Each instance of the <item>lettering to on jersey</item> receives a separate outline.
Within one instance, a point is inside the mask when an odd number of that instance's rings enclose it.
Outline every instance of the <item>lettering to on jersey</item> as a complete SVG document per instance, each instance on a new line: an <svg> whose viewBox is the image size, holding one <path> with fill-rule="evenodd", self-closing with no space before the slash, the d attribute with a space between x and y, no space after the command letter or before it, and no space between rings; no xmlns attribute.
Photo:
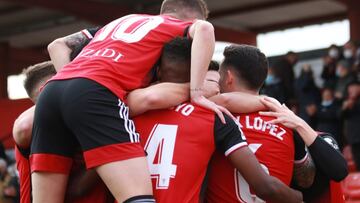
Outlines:
<svg viewBox="0 0 360 203"><path fill-rule="evenodd" d="M243 122L243 126L240 122L240 116L237 116L237 121L239 122L235 122L239 125L240 128L246 127L244 128L256 130L258 131L267 132L267 134L271 135L279 139L279 140L283 140L283 135L285 135L286 131L285 129L277 125L268 123L268 122L263 120L261 117L257 117L245 116L245 121Z"/></svg>
<svg viewBox="0 0 360 203"><path fill-rule="evenodd" d="M195 109L195 107L194 106L190 104L185 103L183 104L178 105L175 109L176 112L180 112L181 114L185 116L189 116Z"/></svg>
<svg viewBox="0 0 360 203"><path fill-rule="evenodd" d="M156 189L168 189L170 182L170 178L175 178L177 166L172 163L178 126L174 125L156 124L153 128L144 148L148 154L147 159L151 177L156 179Z"/></svg>

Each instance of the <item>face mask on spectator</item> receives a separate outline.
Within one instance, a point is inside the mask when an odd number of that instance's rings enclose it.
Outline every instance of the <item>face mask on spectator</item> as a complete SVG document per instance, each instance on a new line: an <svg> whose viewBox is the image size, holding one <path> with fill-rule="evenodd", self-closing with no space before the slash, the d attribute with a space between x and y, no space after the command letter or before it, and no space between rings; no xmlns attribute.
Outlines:
<svg viewBox="0 0 360 203"><path fill-rule="evenodd" d="M270 85L277 84L279 81L280 80L273 75L269 75L271 74L267 75L266 80L265 78L265 83L266 85Z"/></svg>
<svg viewBox="0 0 360 203"><path fill-rule="evenodd" d="M349 49L345 49L343 53L344 57L347 59L354 57L353 56L353 54L351 50Z"/></svg>
<svg viewBox="0 0 360 203"><path fill-rule="evenodd" d="M321 105L326 107L329 106L333 103L333 100L327 100L329 101L323 100L325 101L322 101Z"/></svg>
<svg viewBox="0 0 360 203"><path fill-rule="evenodd" d="M328 54L330 57L335 59L339 57L339 51L337 49L333 48L329 50Z"/></svg>
<svg viewBox="0 0 360 203"><path fill-rule="evenodd" d="M341 75L341 71L338 69L336 69L336 73L335 73L337 77L340 77Z"/></svg>

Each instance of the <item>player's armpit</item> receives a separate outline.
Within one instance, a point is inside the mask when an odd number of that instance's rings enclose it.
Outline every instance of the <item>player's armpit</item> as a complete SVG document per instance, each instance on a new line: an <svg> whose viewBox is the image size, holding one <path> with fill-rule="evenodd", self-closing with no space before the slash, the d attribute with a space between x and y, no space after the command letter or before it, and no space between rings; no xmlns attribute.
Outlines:
<svg viewBox="0 0 360 203"><path fill-rule="evenodd" d="M294 164L293 178L298 186L302 187L303 188L307 188L311 186L313 184L316 172L316 168L314 163L310 154L307 154L304 160L300 162Z"/></svg>
<svg viewBox="0 0 360 203"><path fill-rule="evenodd" d="M284 202L285 199L287 203L288 202L302 202L302 195L299 191L293 190L277 179L266 174L264 170L261 167L258 161L255 156L248 147L242 147L229 155L228 157L231 162L237 169L255 192L257 196L266 201L280 202Z"/></svg>
<svg viewBox="0 0 360 203"><path fill-rule="evenodd" d="M261 100L262 96L238 92L231 92L229 93L224 93L214 96L210 98L209 99L217 104L222 106L229 110L230 112L235 113L248 113L260 111L265 110L267 110L266 106L262 104Z"/></svg>
<svg viewBox="0 0 360 203"><path fill-rule="evenodd" d="M160 109L164 109L172 107L189 100L189 83L158 83L160 84L153 85L146 88L140 89L135 90L130 93L127 98L127 103L129 107L130 111L130 117L134 117L143 113L150 110Z"/></svg>
<svg viewBox="0 0 360 203"><path fill-rule="evenodd" d="M32 107L23 112L19 117L15 120L13 128L13 137L16 144L18 146L25 149L29 148L31 139L32 131L34 116L35 106L32 106Z"/></svg>

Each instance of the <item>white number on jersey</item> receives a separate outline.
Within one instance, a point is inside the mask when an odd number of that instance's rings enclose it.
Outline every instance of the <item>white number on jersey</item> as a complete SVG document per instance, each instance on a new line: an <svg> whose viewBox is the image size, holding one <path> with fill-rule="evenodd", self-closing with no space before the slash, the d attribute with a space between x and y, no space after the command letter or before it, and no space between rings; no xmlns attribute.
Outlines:
<svg viewBox="0 0 360 203"><path fill-rule="evenodd" d="M144 38L149 32L157 27L164 22L163 18L159 16L142 16L130 15L118 19L110 23L103 28L100 34L97 35L93 40L94 42L99 41L105 40L109 35L112 31L111 38L114 40L119 40L128 43L133 43L138 42ZM131 27L131 30L128 29Z"/></svg>
<svg viewBox="0 0 360 203"><path fill-rule="evenodd" d="M253 203L263 203L266 201L264 201L255 195L251 194L249 185L240 173L235 169L234 172L236 190L236 194L238 199L240 202ZM257 150L261 147L261 144L249 144L249 147L251 151L255 154ZM261 166L267 174L269 174L269 170L268 169L265 165L261 164L260 163Z"/></svg>
<svg viewBox="0 0 360 203"><path fill-rule="evenodd" d="M172 125L158 124L154 126L145 146L145 149L148 154L147 160L151 175L151 177L156 179L156 189L168 189L170 182L170 178L175 178L177 166L172 163L173 157L178 125Z"/></svg>

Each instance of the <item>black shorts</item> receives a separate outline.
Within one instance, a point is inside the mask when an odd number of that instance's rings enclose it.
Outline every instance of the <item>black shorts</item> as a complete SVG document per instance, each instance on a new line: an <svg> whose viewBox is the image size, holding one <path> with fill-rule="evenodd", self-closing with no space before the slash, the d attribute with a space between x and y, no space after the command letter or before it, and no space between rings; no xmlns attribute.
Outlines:
<svg viewBox="0 0 360 203"><path fill-rule="evenodd" d="M39 171L61 173L69 173L72 163L72 159L79 146L82 150L87 168L91 168L111 162L146 156L140 144L139 135L135 130L134 122L129 117L129 108L110 91L101 85L91 80L80 78L75 79L52 81L47 84L41 93L36 106L35 113L30 158L32 171Z"/></svg>

